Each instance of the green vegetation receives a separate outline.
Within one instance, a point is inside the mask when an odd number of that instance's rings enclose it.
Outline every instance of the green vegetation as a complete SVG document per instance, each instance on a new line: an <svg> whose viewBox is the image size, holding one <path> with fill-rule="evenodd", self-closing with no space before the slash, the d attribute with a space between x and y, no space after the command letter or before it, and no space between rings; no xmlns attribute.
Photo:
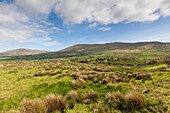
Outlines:
<svg viewBox="0 0 170 113"><path fill-rule="evenodd" d="M80 57L96 55L105 55L124 56L149 56L147 55L151 56L158 55L158 56L167 55L170 51L170 43L154 42L147 42L129 43L123 43L115 42L115 43L97 44L79 44L72 46L60 51L44 53L35 55L30 54L25 56L26 55L21 54L21 56L14 56L10 58L7 59L10 60L33 60L52 59L59 58L76 57Z"/></svg>
<svg viewBox="0 0 170 113"><path fill-rule="evenodd" d="M26 113L29 105L34 105L35 108L31 108L35 113L35 110L45 111L45 112L49 111L74 112L82 111L87 112L133 112L137 111L140 112L169 112L170 99L168 95L170 95L169 88L170 76L169 68L167 62L168 58L165 56L144 56L126 57L120 56L120 57L109 55L105 56L85 57L79 57L65 59L61 59L32 61L24 61L0 62L1 71L0 78L0 111L9 113L22 111ZM56 104L59 107L48 109L49 107L45 104L45 100L49 94L50 95L53 94L51 98L60 99L64 107L62 107ZM80 105L83 109L79 110ZM62 95L62 98L57 96ZM42 108L42 106L46 106ZM37 113L40 111L36 111Z"/></svg>
<svg viewBox="0 0 170 113"><path fill-rule="evenodd" d="M5 57L9 57L9 58L13 56L26 55L30 55L43 53L47 53L49 51L38 50L34 50L19 48L21 49L17 49L4 52L0 53L0 57L3 57L1 58Z"/></svg>
<svg viewBox="0 0 170 113"><path fill-rule="evenodd" d="M151 112L170 112L170 99L169 97L170 93L169 89L170 85L170 57L168 53L161 54L157 53L151 54L147 52L138 53L134 53L134 51L139 51L132 48L133 53L123 50L118 52L111 50L105 52L100 55L87 55L79 57L60 58L41 60L19 61L21 60L11 61L7 60L0 63L0 112L11 113L38 113L61 112L74 113L78 112L89 113L110 113L114 112L118 113L125 112L142 112L146 113ZM154 49L149 51L158 51Z"/></svg>

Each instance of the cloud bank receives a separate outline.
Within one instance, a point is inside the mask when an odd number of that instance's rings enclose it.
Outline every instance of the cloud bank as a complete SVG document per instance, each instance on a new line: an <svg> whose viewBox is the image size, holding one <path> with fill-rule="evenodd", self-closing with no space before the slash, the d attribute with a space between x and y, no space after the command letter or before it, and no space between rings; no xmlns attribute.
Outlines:
<svg viewBox="0 0 170 113"><path fill-rule="evenodd" d="M51 23L47 22L49 14L53 12L60 18L63 20L64 24L74 25L75 24L81 24L85 23L89 24L89 27L95 27L99 25L104 27L97 28L98 30L107 31L111 30L111 27L107 27L107 25L112 24L124 23L139 22L152 22L159 19L161 17L165 17L170 16L170 0L14 0L13 2L9 3L4 0L3 2L0 2L0 42L9 41L14 41L29 40L32 38L39 36L44 37L52 32L60 32L64 30L56 27ZM53 45L57 44L57 42L52 42ZM45 44L49 45L50 43Z"/></svg>
<svg viewBox="0 0 170 113"><path fill-rule="evenodd" d="M83 22L87 22L91 23L92 22L96 22L102 25L115 24L122 22L126 23L135 22L152 22L159 19L162 15L162 17L170 16L170 1L168 0L56 0L58 1L55 7L55 13L59 15L64 21L65 23L70 24L80 24Z"/></svg>

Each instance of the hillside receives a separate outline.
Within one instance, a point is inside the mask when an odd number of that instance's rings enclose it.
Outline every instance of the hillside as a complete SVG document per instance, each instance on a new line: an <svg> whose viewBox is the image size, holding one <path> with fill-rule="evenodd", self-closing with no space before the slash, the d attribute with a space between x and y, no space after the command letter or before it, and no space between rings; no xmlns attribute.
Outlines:
<svg viewBox="0 0 170 113"><path fill-rule="evenodd" d="M129 43L125 43L115 42L115 43L97 44L78 44L67 48L60 51L54 52L44 53L36 55L20 56L16 56L11 59L44 59L57 58L70 57L88 55L110 55L111 53L116 54L129 54L148 55L168 55L170 52L170 43L156 42L145 42Z"/></svg>
<svg viewBox="0 0 170 113"><path fill-rule="evenodd" d="M170 43L154 42L146 42L130 43L122 43L117 42L113 43L99 44L78 44L67 48L61 51L61 52L66 53L64 52L71 53L75 53L86 54L100 52L105 52L111 50L116 51L114 52L118 52L118 51L115 50L119 50L119 52L123 51L125 50L132 51L132 50L135 51L147 51L155 49L157 51L161 49L164 49L161 51L168 51L170 47Z"/></svg>
<svg viewBox="0 0 170 113"><path fill-rule="evenodd" d="M33 50L21 48L19 49L11 50L4 52L0 53L0 56L10 56L23 55L31 55L45 53L49 51L39 50Z"/></svg>

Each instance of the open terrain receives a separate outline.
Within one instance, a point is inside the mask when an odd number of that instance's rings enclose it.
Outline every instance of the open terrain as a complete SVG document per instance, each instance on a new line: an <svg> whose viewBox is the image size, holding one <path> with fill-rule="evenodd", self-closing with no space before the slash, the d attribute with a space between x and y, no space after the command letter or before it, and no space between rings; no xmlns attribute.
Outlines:
<svg viewBox="0 0 170 113"><path fill-rule="evenodd" d="M74 57L88 56L95 55L119 55L117 54L123 55L121 54L125 55L131 53L131 55L137 56L144 55L168 55L170 52L170 43L156 42L145 42L129 43L125 43L115 42L115 43L97 44L80 44L74 45L65 49L59 51L53 52L44 53L35 55L29 55L15 56L8 60L31 60L36 59L34 60L41 59L48 59L57 58Z"/></svg>
<svg viewBox="0 0 170 113"><path fill-rule="evenodd" d="M0 112L5 113L16 113L20 112L25 113L44 113L55 112L78 113L130 113L134 112L135 113L142 112L146 113L150 112L157 113L157 112L164 113L170 112L170 60L169 43L150 43L140 43L129 45L131 44L121 44L115 45L118 43L101 45L76 45L59 52L66 54L69 50L72 53L78 53L78 51L83 51L84 56L63 58L55 58L52 56L50 57L54 59L48 59L51 54L55 56L58 52L46 54L40 61L37 56L21 56L25 60L20 60L20 57L13 57L17 59L12 59L0 62ZM87 50L89 54L84 54ZM33 59L29 62L29 57ZM43 56L39 53L39 57ZM113 45L110 47L107 45ZM94 52L94 46L96 47Z"/></svg>
<svg viewBox="0 0 170 113"><path fill-rule="evenodd" d="M11 50L3 52L0 53L0 57L9 57L13 56L26 55L31 55L43 53L47 53L49 51L39 50L33 50L21 48L19 49Z"/></svg>

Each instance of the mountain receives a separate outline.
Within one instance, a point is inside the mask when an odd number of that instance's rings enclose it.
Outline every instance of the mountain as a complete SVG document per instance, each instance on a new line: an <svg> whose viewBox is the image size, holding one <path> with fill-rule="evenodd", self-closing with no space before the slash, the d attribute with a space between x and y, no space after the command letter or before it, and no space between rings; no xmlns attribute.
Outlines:
<svg viewBox="0 0 170 113"><path fill-rule="evenodd" d="M165 51L170 49L169 46L170 48L170 43L154 42L144 42L132 43L128 43L116 42L114 43L98 44L78 44L67 48L61 51L61 52L76 53L86 54L104 51L114 50L118 50L120 52L126 50L133 51L131 50L135 51L136 50L145 51L153 49L157 49L156 50L163 48Z"/></svg>
<svg viewBox="0 0 170 113"><path fill-rule="evenodd" d="M37 54L46 53L49 51L39 50L33 50L21 48L19 49L11 50L4 52L0 53L0 56L12 56L25 55L32 55Z"/></svg>
<svg viewBox="0 0 170 113"><path fill-rule="evenodd" d="M115 42L115 43L97 44L78 44L67 48L60 51L44 53L35 55L19 56L15 56L11 59L48 59L55 58L72 57L76 56L93 55L103 55L120 54L130 54L147 55L169 55L170 53L170 43L156 42L145 42L129 43Z"/></svg>

